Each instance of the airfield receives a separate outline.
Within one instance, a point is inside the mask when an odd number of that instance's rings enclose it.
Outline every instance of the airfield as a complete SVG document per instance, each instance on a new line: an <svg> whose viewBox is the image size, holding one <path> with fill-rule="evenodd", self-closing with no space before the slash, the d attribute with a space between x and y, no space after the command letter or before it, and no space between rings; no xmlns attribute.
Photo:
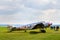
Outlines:
<svg viewBox="0 0 60 40"><path fill-rule="evenodd" d="M0 27L0 40L60 40L60 28L59 31L52 30L49 28L46 29L47 32L45 33L39 33L39 29L31 30L27 30L27 32L22 31L24 30L20 31L14 31L10 33L6 32L9 30L5 27Z"/></svg>

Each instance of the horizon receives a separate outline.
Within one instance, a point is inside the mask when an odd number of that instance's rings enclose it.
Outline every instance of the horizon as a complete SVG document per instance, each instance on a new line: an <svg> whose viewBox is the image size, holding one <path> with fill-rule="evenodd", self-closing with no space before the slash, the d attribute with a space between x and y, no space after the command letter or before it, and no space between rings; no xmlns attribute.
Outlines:
<svg viewBox="0 0 60 40"><path fill-rule="evenodd" d="M0 23L1 24L27 24L36 23L40 23L38 22L29 22L23 23L19 22L21 23ZM56 24L60 24L60 23L52 22L40 21L41 22L49 23Z"/></svg>

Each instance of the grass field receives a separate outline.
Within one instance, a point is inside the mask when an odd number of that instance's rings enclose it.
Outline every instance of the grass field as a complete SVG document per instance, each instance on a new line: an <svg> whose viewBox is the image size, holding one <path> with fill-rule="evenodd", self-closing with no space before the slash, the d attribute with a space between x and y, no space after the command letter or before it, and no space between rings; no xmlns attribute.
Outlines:
<svg viewBox="0 0 60 40"><path fill-rule="evenodd" d="M58 31L56 31L48 29L47 28L47 32L45 33L34 33L36 34L31 33L31 31L35 31L38 32L39 30L40 29L34 30L27 30L27 32L21 31L14 31L10 33L6 32L8 31L7 28L1 27L0 28L0 40L60 40L60 30Z"/></svg>

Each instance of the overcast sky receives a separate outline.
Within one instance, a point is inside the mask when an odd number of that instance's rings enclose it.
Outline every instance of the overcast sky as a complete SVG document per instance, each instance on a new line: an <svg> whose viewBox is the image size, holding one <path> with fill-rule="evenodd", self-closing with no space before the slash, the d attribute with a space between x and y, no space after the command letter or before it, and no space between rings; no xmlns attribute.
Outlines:
<svg viewBox="0 0 60 40"><path fill-rule="evenodd" d="M4 24L2 23L13 24L22 24L36 22L43 21L56 23L60 23L60 0L0 0L0 23Z"/></svg>

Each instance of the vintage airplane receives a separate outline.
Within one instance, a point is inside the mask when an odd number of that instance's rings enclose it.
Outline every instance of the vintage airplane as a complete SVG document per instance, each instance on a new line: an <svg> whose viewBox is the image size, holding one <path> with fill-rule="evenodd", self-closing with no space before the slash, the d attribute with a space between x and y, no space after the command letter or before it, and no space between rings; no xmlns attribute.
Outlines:
<svg viewBox="0 0 60 40"><path fill-rule="evenodd" d="M9 29L9 33L10 32L18 30L25 30L26 33L26 30L30 30L39 28L42 33L42 31L46 32L45 29L46 28L50 26L51 24L52 26L52 23L46 22L39 22L35 23L24 25L20 27L19 25L19 27L8 25L7 25Z"/></svg>

